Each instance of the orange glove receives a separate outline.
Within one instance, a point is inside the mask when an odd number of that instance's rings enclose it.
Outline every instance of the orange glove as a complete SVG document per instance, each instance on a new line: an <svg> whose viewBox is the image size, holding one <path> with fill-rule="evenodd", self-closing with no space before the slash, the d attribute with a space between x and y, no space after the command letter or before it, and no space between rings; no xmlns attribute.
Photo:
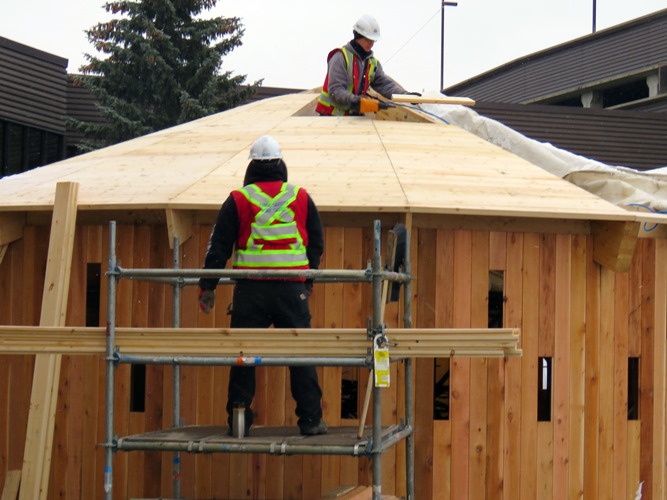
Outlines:
<svg viewBox="0 0 667 500"><path fill-rule="evenodd" d="M365 97L360 97L360 101L356 107L358 108L357 112L360 114L370 113L374 113L380 110L384 110L394 106L394 105L389 102L381 101L373 98Z"/></svg>
<svg viewBox="0 0 667 500"><path fill-rule="evenodd" d="M366 113L377 113L380 108L380 102L376 99L372 99L369 97L360 97L359 100L359 113L363 114Z"/></svg>
<svg viewBox="0 0 667 500"><path fill-rule="evenodd" d="M371 112L373 113L378 111L380 108L380 103L378 100L366 97L361 97L359 104L359 114L363 114Z"/></svg>

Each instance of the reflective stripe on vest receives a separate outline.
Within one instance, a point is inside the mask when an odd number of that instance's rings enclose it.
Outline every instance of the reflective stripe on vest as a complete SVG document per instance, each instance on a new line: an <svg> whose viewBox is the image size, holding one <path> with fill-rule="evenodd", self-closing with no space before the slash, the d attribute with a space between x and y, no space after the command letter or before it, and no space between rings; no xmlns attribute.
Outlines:
<svg viewBox="0 0 667 500"><path fill-rule="evenodd" d="M329 61L339 49L343 54L345 61L349 84L347 90L351 93L357 95L362 95L366 94L371 83L374 78L375 71L378 63L376 57L370 57L364 80L364 88L359 90L360 81L356 56L343 46L342 48L331 51L329 55ZM328 90L328 74L327 74L317 106L316 111L321 114L338 116L349 115L350 111L349 109L336 106L331 102Z"/></svg>
<svg viewBox="0 0 667 500"><path fill-rule="evenodd" d="M299 191L298 187L283 182L280 192L273 199L253 183L238 190L249 202L260 209L251 225L251 231L245 249L236 249L234 267L259 267L292 268L308 266L308 260L305 247L294 216L294 212L288 206L295 201ZM280 246L286 246L289 248L277 249L264 248L271 245Z"/></svg>

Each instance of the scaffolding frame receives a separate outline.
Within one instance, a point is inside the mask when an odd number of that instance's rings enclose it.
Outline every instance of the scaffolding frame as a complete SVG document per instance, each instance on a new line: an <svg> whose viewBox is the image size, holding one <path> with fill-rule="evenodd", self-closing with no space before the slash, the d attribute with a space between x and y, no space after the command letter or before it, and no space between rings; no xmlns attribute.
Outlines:
<svg viewBox="0 0 667 500"><path fill-rule="evenodd" d="M109 240L106 357L106 403L104 484L105 500L111 500L113 493L113 457L115 452L139 450L173 452L173 493L175 498L180 498L180 453L241 453L347 455L358 457L370 457L372 461L372 500L380 500L382 476L381 465L382 454L402 440L406 439L406 500L414 500L413 386L412 358L407 357L400 360L404 363L405 415L398 425L382 428L382 387L373 386L373 416L371 438L350 444L296 443L248 443L235 438L205 439L190 441L161 439L155 440L139 436L116 437L113 428L114 414L115 370L120 363L173 365L173 429L183 429L180 413L180 365L299 366L304 365L368 367L370 378L374 376L374 348L389 346L383 321L383 281L396 282L403 284L404 328L412 328L411 284L409 244L405 245L403 273L384 269L382 264L380 220L373 223L374 238L372 260L365 270L238 270L180 269L179 238L174 238L173 269L125 269L119 265L116 255L116 223L112 220L109 225ZM124 355L115 342L117 284L123 278L167 283L173 286L173 327L180 328L181 287L197 284L200 277L219 278L220 282L230 284L245 278L303 278L321 282L364 282L372 284L372 320L367 327L368 351L366 357L348 356L292 356L244 357L242 353L238 356L178 356ZM215 433L228 427L206 426Z"/></svg>

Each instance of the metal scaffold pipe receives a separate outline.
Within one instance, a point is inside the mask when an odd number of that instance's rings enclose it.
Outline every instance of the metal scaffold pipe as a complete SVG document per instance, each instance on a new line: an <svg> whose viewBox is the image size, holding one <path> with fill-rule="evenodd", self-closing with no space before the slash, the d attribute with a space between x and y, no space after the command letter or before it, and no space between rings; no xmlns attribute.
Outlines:
<svg viewBox="0 0 667 500"><path fill-rule="evenodd" d="M173 369L173 428L185 433L191 426L182 427L180 412L180 365L205 366L217 365L240 366L310 366L361 367L370 368L372 378L376 368L373 355L376 339L380 339L384 348L395 347L388 340L383 318L383 282L390 281L406 284L405 326L410 327L409 264L404 273L383 269L381 261L381 238L380 221L374 221L374 244L372 260L364 270L316 270L224 269L180 269L179 239L174 237L173 269L125 269L118 265L116 254L116 224L112 220L110 224L106 343L106 388L105 467L104 480L105 500L113 499L113 455L116 451L149 450L174 452L173 469L173 496L180 499L180 453L210 453L215 452L236 453L307 454L368 456L373 460L373 500L381 499L381 459L383 452L406 437L412 443L412 383L406 379L407 424L395 425L383 431L381 387L373 387L373 427L366 439L349 444L333 443L289 443L282 441L277 448L275 443L244 442L234 443L216 442L215 438L191 441L156 438L148 434L116 438L113 431L114 411L114 371L121 363L171 365ZM184 286L197 285L200 278L219 278L219 284L231 284L244 279L309 279L320 282L365 282L372 285L373 322L365 329L309 329L303 332L297 329L286 332L277 329L264 340L262 355L244 355L246 343L249 347L266 333L261 329L182 329L180 324L181 290ZM173 328L150 329L151 344L146 344L147 337L140 332L135 332L134 348L126 337L133 334L122 328L117 330L115 322L116 313L117 285L120 279L134 279L167 284L173 286ZM406 468L408 497L412 498L414 490L412 448L409 443ZM190 341L196 341L200 352L179 347L177 333L188 332ZM150 355L145 346L154 347L158 337L167 348ZM406 378L412 376L410 360L406 360ZM70 342L78 338L79 332L69 332ZM356 350L351 351L351 341L361 342ZM282 348L282 341L289 341L289 351ZM338 349L339 342L345 342L345 350ZM130 354L121 353L122 341L124 350ZM430 337L426 342L438 341Z"/></svg>

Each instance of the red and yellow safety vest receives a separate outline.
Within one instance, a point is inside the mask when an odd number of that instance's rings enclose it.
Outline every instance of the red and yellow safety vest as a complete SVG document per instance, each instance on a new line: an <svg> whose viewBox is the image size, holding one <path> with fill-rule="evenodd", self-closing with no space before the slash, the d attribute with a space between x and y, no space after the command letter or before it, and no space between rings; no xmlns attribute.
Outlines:
<svg viewBox="0 0 667 500"><path fill-rule="evenodd" d="M361 80L357 58L355 54L344 47L332 50L328 56L327 61L328 63L336 52L341 51L344 57L348 76L348 91L353 94L358 95L365 95L371 82L372 82L378 62L375 57L371 57L367 66L363 80L364 83L363 88L359 88ZM331 102L328 90L329 77L328 72L315 110L322 115L334 115L341 116L350 114L350 110L346 108L340 108Z"/></svg>
<svg viewBox="0 0 667 500"><path fill-rule="evenodd" d="M309 269L309 264L306 251L308 236L306 229L308 198L306 191L290 184L278 181L252 183L232 193L236 204L239 217L239 232L233 265L240 269Z"/></svg>

